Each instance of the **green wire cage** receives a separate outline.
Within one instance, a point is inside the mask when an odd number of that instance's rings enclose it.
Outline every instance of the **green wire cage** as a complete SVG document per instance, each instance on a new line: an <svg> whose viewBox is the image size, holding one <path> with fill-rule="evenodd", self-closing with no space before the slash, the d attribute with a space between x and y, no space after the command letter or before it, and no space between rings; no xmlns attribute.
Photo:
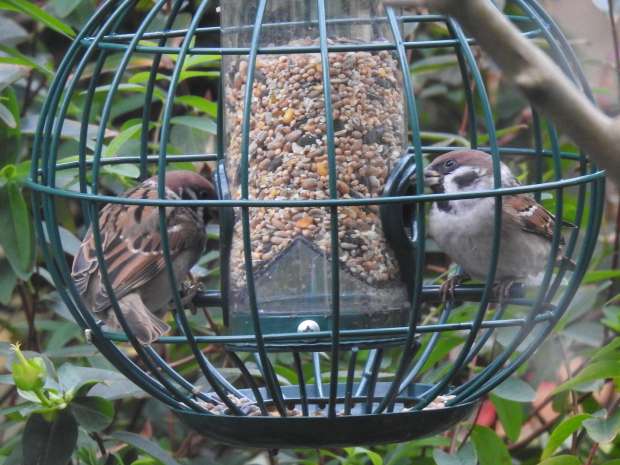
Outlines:
<svg viewBox="0 0 620 465"><path fill-rule="evenodd" d="M210 1L154 0L147 10L137 0L106 0L75 39L62 62L43 107L36 134L29 185L41 248L63 301L103 355L139 387L167 405L196 430L226 443L257 447L319 447L396 442L439 432L468 417L479 399L511 376L537 349L566 310L583 277L596 243L602 213L604 176L582 153L565 151L553 126L532 110L529 144L500 146L495 115L485 85L475 44L452 18L427 14L404 14L372 0L233 0L222 2L219 27L204 26L215 11ZM571 198L570 220L579 226L567 234L563 253L577 264L572 272L549 265L538 287L515 287L509 296L497 300L491 282L457 286L454 301L441 305L440 285L424 263L434 251L425 233L425 214L430 203L459 196L424 193L422 167L429 158L454 148L425 144L414 68L420 53L439 47L451 51L461 83L468 144L491 154L497 174L500 161L525 163L530 168L522 187L503 188L496 177L494 189L469 195L495 197L496 207L508 194L531 193L537 200L552 199L552 211L559 219L567 216L565 199ZM79 298L63 248L58 205L61 200L82 208L86 223L98 231L97 213L107 202L159 206L168 277L177 289L165 238L165 206L218 206L220 213L220 286L197 294L193 303L221 313L226 331L215 335L183 306L177 290L173 332L143 347L130 332L108 332ZM188 63L210 62L219 65L218 112L201 118L218 130L211 153L176 153L170 143L173 125L186 115ZM581 91L593 98L573 52L555 24L534 0L511 0L504 11L524 35L540 42ZM218 200L166 199L162 181L167 170L199 161L215 164ZM157 172L160 182L159 199L130 199L102 192L102 180L131 165L143 180ZM138 103L132 122L133 154L113 154L108 131L129 90ZM82 116L73 159L61 157L62 133L70 109L77 104ZM199 374L179 369L171 352L192 360ZM499 251L501 215L496 215L493 248ZM500 330L510 330L508 339L486 351ZM451 351L440 350L445 337L462 338ZM113 312L126 329L117 300L111 292ZM557 253L561 234L558 221L551 246ZM214 357L208 347L223 347L225 356ZM441 34L418 34L432 27L441 29ZM498 253L488 266L493 277ZM103 257L101 241L96 241L98 258ZM139 78L129 72L139 67Z"/></svg>

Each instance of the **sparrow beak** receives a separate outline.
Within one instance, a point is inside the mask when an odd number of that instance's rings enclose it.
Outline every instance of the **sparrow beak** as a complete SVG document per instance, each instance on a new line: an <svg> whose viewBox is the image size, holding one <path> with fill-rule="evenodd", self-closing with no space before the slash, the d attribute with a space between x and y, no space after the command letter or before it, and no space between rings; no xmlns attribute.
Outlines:
<svg viewBox="0 0 620 465"><path fill-rule="evenodd" d="M442 176L438 171L428 168L424 172L424 181L426 186L433 188L441 184Z"/></svg>

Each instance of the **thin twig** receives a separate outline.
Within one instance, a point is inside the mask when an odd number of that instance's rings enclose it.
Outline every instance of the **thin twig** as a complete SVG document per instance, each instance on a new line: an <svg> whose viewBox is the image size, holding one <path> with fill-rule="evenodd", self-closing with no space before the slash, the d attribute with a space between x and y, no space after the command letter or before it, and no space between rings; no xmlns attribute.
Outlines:
<svg viewBox="0 0 620 465"><path fill-rule="evenodd" d="M38 335L35 324L35 310L33 307L32 297L26 288L24 282L20 282L17 286L18 292L22 301L23 306L28 328L27 343L27 348L40 352L40 347L38 339Z"/></svg>
<svg viewBox="0 0 620 465"><path fill-rule="evenodd" d="M592 446L589 453L588 457L584 465L592 465L593 461L595 457L599 447L599 443L595 442Z"/></svg>

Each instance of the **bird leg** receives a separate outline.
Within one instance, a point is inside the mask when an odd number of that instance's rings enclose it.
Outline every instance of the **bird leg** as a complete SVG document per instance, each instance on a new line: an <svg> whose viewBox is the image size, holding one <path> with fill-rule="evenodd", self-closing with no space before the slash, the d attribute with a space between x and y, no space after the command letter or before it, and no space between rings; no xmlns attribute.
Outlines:
<svg viewBox="0 0 620 465"><path fill-rule="evenodd" d="M440 294L442 298L441 302L445 303L449 300L454 302L455 298L455 294L454 294L456 286L461 284L461 283L470 279L470 276L466 273L460 272L448 278L441 284L440 289Z"/></svg>
<svg viewBox="0 0 620 465"><path fill-rule="evenodd" d="M189 306L192 314L196 314L197 309L193 303L193 299L198 292L202 289L202 284L195 278L190 273L188 279L182 283L181 290L182 297L181 299L182 307Z"/></svg>
<svg viewBox="0 0 620 465"><path fill-rule="evenodd" d="M494 285L494 293L498 298L498 302L501 307L505 301L503 300L511 296L512 287L518 282L514 280L507 280L501 282Z"/></svg>

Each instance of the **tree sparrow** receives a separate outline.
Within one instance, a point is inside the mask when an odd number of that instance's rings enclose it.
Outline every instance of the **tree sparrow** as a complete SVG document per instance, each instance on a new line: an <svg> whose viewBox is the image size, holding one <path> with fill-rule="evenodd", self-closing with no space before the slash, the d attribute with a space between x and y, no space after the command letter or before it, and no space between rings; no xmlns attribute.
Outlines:
<svg viewBox="0 0 620 465"><path fill-rule="evenodd" d="M528 280L538 275L545 269L551 249L555 219L553 215L527 194L502 196L502 213L500 247L495 278L503 294L513 282ZM451 257L464 271L467 275L478 280L485 280L490 266L494 229L495 197L485 197L434 202L429 213L429 233L441 250ZM424 171L425 184L436 193L459 193L494 189L492 157L478 150L465 150L446 153L436 158ZM508 167L500 162L502 187L516 187L519 183ZM456 283L463 280L463 276L458 276L448 282L448 290L452 292ZM562 226L574 226L564 221Z"/></svg>
<svg viewBox="0 0 620 465"><path fill-rule="evenodd" d="M109 279L123 315L132 331L140 343L147 345L169 331L170 327L158 317L164 314L173 294L170 284L161 243L159 212L158 206L108 204L100 212L99 219L102 247ZM202 254L207 238L205 227L209 217L210 209L203 207L166 207L167 232L175 278L179 282L183 280ZM79 293L89 310L99 315L105 324L113 329L118 329L120 325L113 311L109 297L102 281L91 227L88 231L73 262L72 277ZM216 199L216 194L213 185L199 174L189 171L171 171L166 174L166 199ZM121 195L129 198L158 199L156 175Z"/></svg>

